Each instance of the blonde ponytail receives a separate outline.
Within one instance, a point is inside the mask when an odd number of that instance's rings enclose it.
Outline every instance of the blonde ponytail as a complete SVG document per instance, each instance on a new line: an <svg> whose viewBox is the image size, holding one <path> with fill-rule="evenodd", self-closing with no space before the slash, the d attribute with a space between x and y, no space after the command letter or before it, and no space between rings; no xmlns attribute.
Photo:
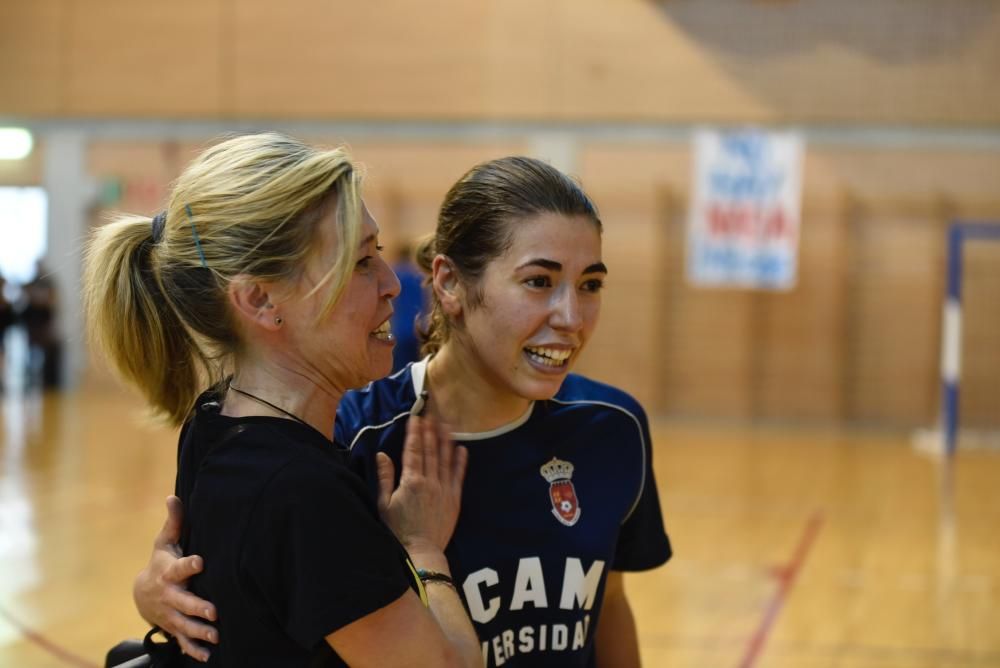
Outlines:
<svg viewBox="0 0 1000 668"><path fill-rule="evenodd" d="M194 401L196 389L207 375L208 361L181 322L159 285L151 265L152 235L150 218L124 217L97 229L85 254L84 303L88 329L94 342L106 355L123 378L137 387L157 413L174 425L185 419Z"/></svg>

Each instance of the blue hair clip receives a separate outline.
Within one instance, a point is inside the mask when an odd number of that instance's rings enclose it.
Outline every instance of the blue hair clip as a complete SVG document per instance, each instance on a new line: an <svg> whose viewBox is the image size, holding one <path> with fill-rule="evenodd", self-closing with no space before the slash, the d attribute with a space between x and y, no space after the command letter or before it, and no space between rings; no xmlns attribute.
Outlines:
<svg viewBox="0 0 1000 668"><path fill-rule="evenodd" d="M196 227L193 220L193 215L189 204L185 204L185 210L191 226L193 238L203 267L208 268L206 260L200 240Z"/></svg>

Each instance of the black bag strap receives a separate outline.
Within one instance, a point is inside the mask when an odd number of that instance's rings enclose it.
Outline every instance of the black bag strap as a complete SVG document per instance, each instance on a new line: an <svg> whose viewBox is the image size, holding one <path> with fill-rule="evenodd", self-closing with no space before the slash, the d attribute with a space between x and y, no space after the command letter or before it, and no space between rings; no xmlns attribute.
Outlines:
<svg viewBox="0 0 1000 668"><path fill-rule="evenodd" d="M143 639L143 645L147 653L148 663L135 665L140 666L147 666L151 668L176 668L182 665L182 654L177 640L157 626L153 626ZM160 641L154 640L156 635L162 636L166 640Z"/></svg>

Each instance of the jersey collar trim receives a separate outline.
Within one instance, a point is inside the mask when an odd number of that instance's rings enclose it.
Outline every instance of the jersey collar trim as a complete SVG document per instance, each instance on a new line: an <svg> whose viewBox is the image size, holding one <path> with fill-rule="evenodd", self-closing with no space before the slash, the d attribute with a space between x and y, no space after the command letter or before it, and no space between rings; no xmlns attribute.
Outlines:
<svg viewBox="0 0 1000 668"><path fill-rule="evenodd" d="M427 366L432 356L427 356L418 361L412 363L410 367L412 385L415 393L415 400L411 409L411 413L418 414L424 409L424 399L422 395L425 382Z"/></svg>
<svg viewBox="0 0 1000 668"><path fill-rule="evenodd" d="M525 412L518 418L493 430L482 432L454 432L451 437L456 441L473 441L490 439L513 431L528 421L533 411L536 402L532 401ZM426 377L427 366L431 357L429 356L411 364L411 373L412 383L415 395L415 401L409 413L420 414L424 408L424 401L423 390Z"/></svg>

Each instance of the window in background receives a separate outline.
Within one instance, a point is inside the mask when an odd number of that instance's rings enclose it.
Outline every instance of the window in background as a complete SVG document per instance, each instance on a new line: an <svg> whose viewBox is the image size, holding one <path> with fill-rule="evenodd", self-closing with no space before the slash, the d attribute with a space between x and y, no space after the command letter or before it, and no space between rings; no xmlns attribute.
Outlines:
<svg viewBox="0 0 1000 668"><path fill-rule="evenodd" d="M44 189L39 187L0 187L0 274L10 283L22 285L34 278L37 261L43 257L46 249L47 225L47 195Z"/></svg>

